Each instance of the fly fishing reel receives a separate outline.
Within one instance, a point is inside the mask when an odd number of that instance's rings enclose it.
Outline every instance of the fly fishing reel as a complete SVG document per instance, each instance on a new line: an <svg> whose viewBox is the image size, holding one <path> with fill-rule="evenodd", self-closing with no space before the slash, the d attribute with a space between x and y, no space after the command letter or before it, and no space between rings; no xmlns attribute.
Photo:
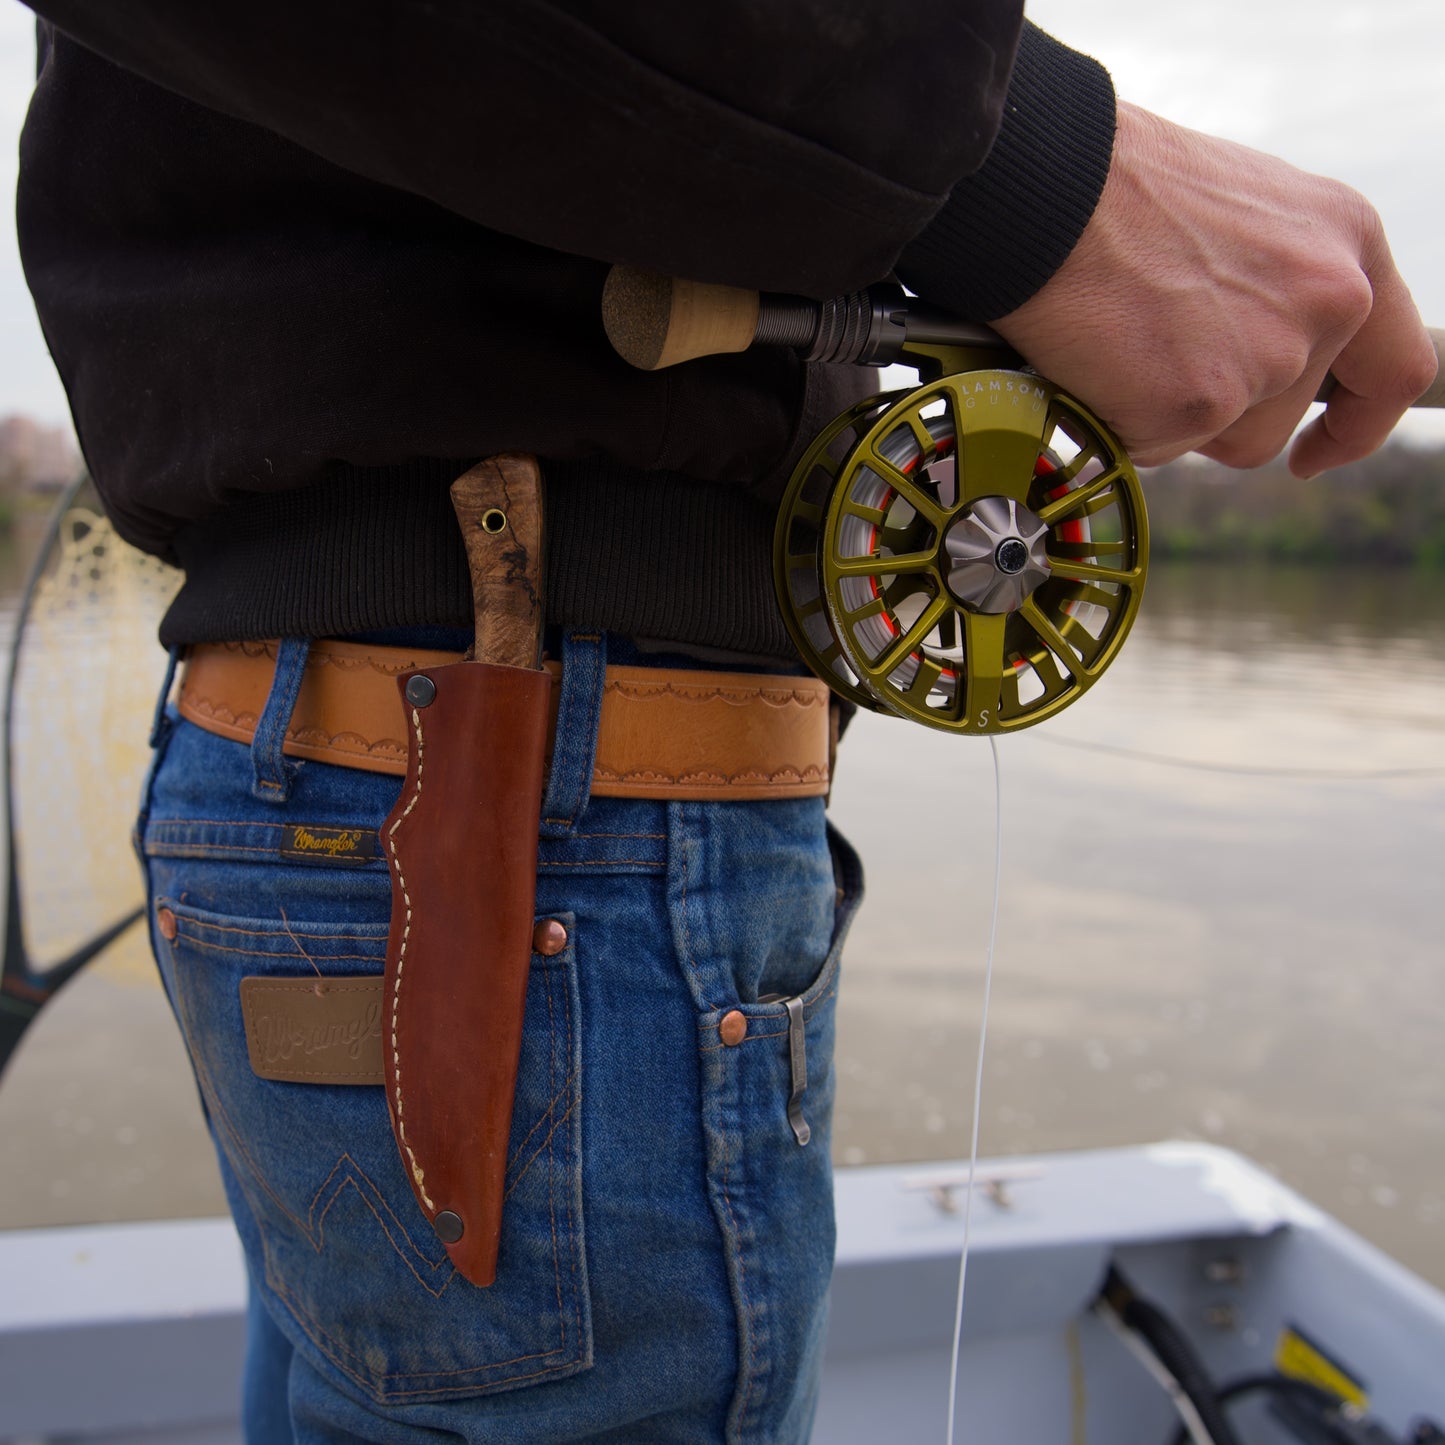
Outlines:
<svg viewBox="0 0 1445 1445"><path fill-rule="evenodd" d="M945 373L911 391L872 398L835 420L804 455L785 493L774 539L774 575L783 615L794 641L808 665L849 701L949 731L988 734L1026 727L1053 715L1090 688L1118 652L1138 610L1147 564L1147 522L1139 479L1116 437L1080 403L1027 371L984 368Z"/></svg>
<svg viewBox="0 0 1445 1445"><path fill-rule="evenodd" d="M1116 656L1137 614L1147 568L1147 521L1140 480L1116 436L1079 402L1024 367L997 335L923 306L896 287L880 286L823 304L672 280L618 268L604 292L604 319L615 348L632 363L653 370L696 356L767 344L793 346L813 360L909 364L921 373L918 388L871 397L832 421L795 468L782 502L774 539L774 577L783 617L803 660L839 694L857 705L953 732L991 734L1025 728L1057 713L1088 690Z"/></svg>

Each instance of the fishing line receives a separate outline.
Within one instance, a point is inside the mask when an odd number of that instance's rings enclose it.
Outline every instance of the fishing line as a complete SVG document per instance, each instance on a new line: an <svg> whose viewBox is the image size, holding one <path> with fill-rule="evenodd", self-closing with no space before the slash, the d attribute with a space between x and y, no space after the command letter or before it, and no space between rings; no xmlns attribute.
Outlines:
<svg viewBox="0 0 1445 1445"><path fill-rule="evenodd" d="M1189 770L1246 776L1315 781L1369 781L1445 777L1445 768L1437 766L1354 770L1301 768L1226 763L1158 753L1092 741L1045 735L1036 740L1056 746Z"/></svg>
<svg viewBox="0 0 1445 1445"><path fill-rule="evenodd" d="M957 1402L957 1389L967 1265L970 1245L971 1219L981 1117L981 1101L987 1030L1001 890L1002 825L1001 771L996 736L989 736L993 764L995 815L994 871L991 913L985 966L984 985L975 1073L970 1151L964 1204L963 1237L958 1279L954 1328L951 1355L946 1445L953 1445Z"/></svg>

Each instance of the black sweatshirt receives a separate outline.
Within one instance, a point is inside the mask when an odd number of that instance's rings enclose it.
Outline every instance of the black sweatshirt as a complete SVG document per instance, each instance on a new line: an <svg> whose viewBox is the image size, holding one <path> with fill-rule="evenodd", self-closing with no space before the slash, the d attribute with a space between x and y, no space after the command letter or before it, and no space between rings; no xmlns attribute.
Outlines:
<svg viewBox="0 0 1445 1445"><path fill-rule="evenodd" d="M475 458L502 451L536 452L547 476L549 620L782 657L792 652L770 591L771 515L791 463L816 430L872 377L766 350L640 374L612 355L601 329L598 298L608 263L822 298L895 273L926 300L985 321L1025 301L1067 256L1098 200L1113 146L1113 91L1099 66L1020 23L1020 0L718 0L673 9L630 0L506 0L441 6L408 0L278 0L197 5L191 0L39 0L39 80L22 140L18 224L25 269L93 477L123 536L186 567L187 580L161 631L166 643L470 624L470 586L445 487Z"/></svg>

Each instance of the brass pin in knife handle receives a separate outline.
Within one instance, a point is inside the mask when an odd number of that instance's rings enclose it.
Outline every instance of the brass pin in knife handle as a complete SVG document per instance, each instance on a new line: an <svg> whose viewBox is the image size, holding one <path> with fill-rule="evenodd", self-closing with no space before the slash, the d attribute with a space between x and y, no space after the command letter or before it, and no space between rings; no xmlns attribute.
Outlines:
<svg viewBox="0 0 1445 1445"><path fill-rule="evenodd" d="M702 356L745 351L754 345L783 345L806 351L808 359L879 364L895 362L906 345L990 346L1007 349L1007 343L987 327L961 321L906 295L902 288L885 283L823 302L661 276L633 268L614 266L604 286L602 312L605 329L614 349L629 363L643 370L659 370ZM1445 369L1443 365L1430 389L1412 405L1418 408L1445 408ZM1438 358L1445 350L1445 329L1428 328ZM1335 383L1331 376L1321 388L1319 400L1326 400Z"/></svg>

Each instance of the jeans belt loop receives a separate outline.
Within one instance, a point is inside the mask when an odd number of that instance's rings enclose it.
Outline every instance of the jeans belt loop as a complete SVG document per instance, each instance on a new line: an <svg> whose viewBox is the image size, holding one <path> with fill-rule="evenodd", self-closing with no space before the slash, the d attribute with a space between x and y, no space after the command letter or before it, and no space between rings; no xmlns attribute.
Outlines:
<svg viewBox="0 0 1445 1445"><path fill-rule="evenodd" d="M541 833L542 837L559 838L570 836L590 800L597 737L606 673L606 634L568 628L563 634L560 692L552 755L542 804Z"/></svg>
<svg viewBox="0 0 1445 1445"><path fill-rule="evenodd" d="M255 798L279 806L286 804L289 798L291 784L297 765L285 759L283 752L286 734L300 689L311 644L310 638L282 638L278 644L274 677L263 711L258 721L251 751L254 775L251 793Z"/></svg>
<svg viewBox="0 0 1445 1445"><path fill-rule="evenodd" d="M152 752L157 751L168 736L172 721L169 711L169 706L182 649L177 645L168 649L167 668L158 695L147 743Z"/></svg>

